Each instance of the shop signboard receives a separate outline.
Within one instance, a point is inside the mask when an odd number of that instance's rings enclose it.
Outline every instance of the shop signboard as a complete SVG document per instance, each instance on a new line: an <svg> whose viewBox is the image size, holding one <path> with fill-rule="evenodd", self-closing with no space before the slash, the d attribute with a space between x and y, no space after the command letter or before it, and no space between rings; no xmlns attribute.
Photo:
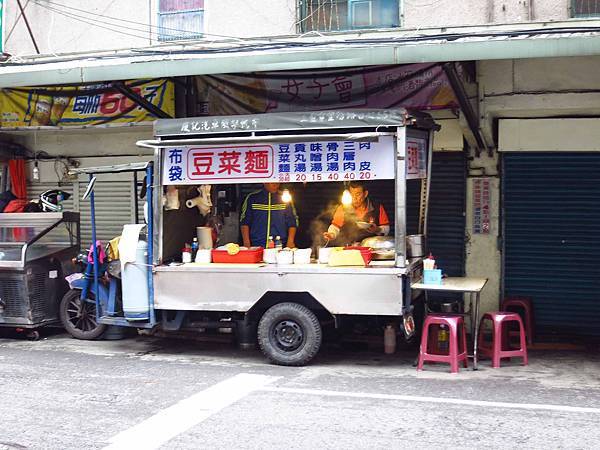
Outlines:
<svg viewBox="0 0 600 450"><path fill-rule="evenodd" d="M477 178L473 180L473 234L490 234L490 178Z"/></svg>
<svg viewBox="0 0 600 450"><path fill-rule="evenodd" d="M419 179L426 178L427 172L427 143L426 139L410 138L407 139L406 158L406 175L407 179Z"/></svg>
<svg viewBox="0 0 600 450"><path fill-rule="evenodd" d="M101 83L76 86L67 86L43 88L5 88L0 91L0 127L5 128L60 126L82 126L139 122L150 122L156 119L151 113L120 93L109 83ZM175 111L174 92L174 85L172 81L164 79L127 81L126 86L169 115L174 116Z"/></svg>
<svg viewBox="0 0 600 450"><path fill-rule="evenodd" d="M244 145L171 147L164 150L163 171L163 184L170 185L195 184L212 184L272 182L313 182L394 179L394 141L392 136L381 136L377 142L331 141Z"/></svg>

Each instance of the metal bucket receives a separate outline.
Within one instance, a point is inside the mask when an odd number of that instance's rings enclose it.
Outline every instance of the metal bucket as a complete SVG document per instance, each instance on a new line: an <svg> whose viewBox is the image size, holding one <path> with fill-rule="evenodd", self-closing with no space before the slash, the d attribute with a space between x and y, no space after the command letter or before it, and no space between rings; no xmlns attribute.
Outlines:
<svg viewBox="0 0 600 450"><path fill-rule="evenodd" d="M421 234L415 235L408 235L406 238L406 242L407 254L408 258L413 258L424 257L427 251L426 246L426 241L425 236Z"/></svg>

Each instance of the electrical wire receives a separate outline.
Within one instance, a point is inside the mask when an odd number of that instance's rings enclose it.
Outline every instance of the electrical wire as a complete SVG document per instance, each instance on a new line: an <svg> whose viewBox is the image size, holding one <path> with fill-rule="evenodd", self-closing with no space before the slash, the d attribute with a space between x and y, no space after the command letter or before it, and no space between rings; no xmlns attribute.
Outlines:
<svg viewBox="0 0 600 450"><path fill-rule="evenodd" d="M38 0L31 0L37 5L41 7L47 7L47 5L54 5L55 10L61 7L68 11L72 10L92 16L100 17L118 22L128 23L135 25L141 25L149 30L143 29L131 28L132 30L139 31L149 32L153 34L160 34L157 32L148 31L153 29L173 31L178 33L197 34L201 34L204 36L218 37L234 39L241 39L241 38L234 36L214 34L204 33L205 32L200 33L193 31L161 26L129 20L92 12L55 2L49 0L45 0L43 4Z"/></svg>

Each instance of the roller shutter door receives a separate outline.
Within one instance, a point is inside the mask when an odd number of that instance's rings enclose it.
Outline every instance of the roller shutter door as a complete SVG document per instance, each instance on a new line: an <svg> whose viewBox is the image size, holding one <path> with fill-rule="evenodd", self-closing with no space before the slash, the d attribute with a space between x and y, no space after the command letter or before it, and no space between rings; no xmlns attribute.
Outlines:
<svg viewBox="0 0 600 450"><path fill-rule="evenodd" d="M96 223L97 229L97 239L106 242L116 236L120 235L124 224L135 222L134 211L134 204L133 183L129 181L98 181L95 186ZM81 196L85 190L86 184L81 182L63 184L59 188L73 194L71 198L64 203L65 210L79 211L81 215L81 231L82 247L87 248L91 242L91 231L90 202L81 200ZM28 186L28 195L30 199L36 199L45 190L58 188L56 183L33 183ZM142 208L143 202L139 202L140 220L142 220Z"/></svg>
<svg viewBox="0 0 600 450"><path fill-rule="evenodd" d="M600 303L598 299L600 288L600 278L597 263L600 247L600 154L566 153L504 154L504 182L503 186L504 224L504 292L506 296L525 295L533 298L537 332L586 335L600 335Z"/></svg>

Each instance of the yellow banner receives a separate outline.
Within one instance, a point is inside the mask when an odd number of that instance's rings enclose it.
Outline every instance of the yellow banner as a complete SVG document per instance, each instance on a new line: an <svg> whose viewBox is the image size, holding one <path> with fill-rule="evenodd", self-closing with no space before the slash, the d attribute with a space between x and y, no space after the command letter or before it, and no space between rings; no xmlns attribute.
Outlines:
<svg viewBox="0 0 600 450"><path fill-rule="evenodd" d="M154 121L156 117L120 93L110 83L44 88L28 88L2 89L0 93L0 107L1 115L0 124L1 128L50 126L97 125L111 123L124 123ZM126 81L125 85L171 116L175 117L174 84L170 80L161 79L157 80Z"/></svg>

